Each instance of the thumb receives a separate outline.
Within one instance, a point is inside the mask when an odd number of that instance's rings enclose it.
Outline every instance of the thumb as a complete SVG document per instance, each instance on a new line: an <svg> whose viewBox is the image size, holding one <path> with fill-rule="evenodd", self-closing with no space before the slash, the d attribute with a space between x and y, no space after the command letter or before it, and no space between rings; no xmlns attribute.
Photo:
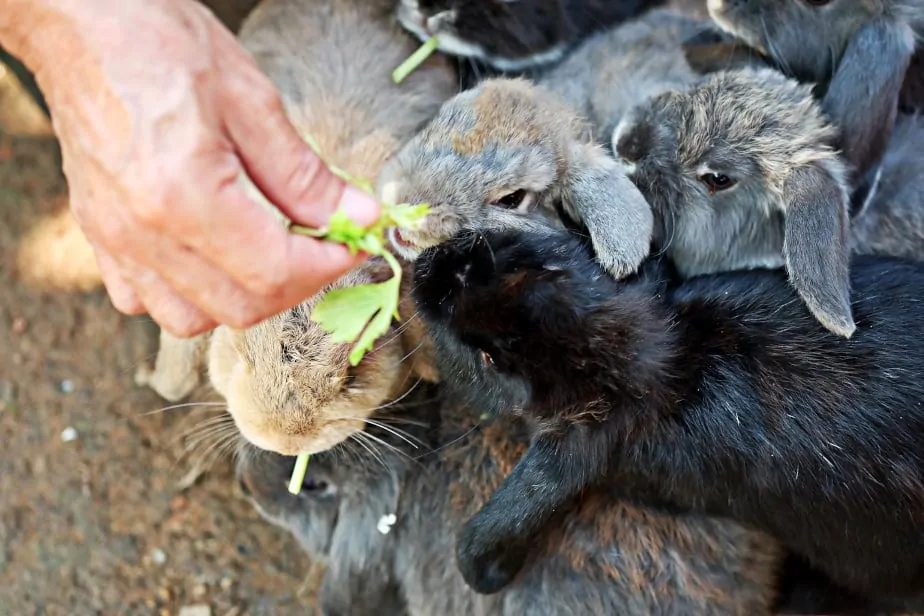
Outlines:
<svg viewBox="0 0 924 616"><path fill-rule="evenodd" d="M280 97L267 78L263 77L262 84L268 90L265 95L250 96L225 107L225 124L239 157L251 179L269 200L293 221L311 227L323 226L335 210L341 209L357 223L367 227L380 217L380 205L369 194L346 183L334 175L302 139L287 117Z"/></svg>

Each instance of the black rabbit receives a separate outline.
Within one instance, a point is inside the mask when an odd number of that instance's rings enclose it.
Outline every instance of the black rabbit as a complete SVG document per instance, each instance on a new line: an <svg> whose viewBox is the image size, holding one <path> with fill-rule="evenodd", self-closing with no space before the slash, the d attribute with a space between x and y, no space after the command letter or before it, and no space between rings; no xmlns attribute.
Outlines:
<svg viewBox="0 0 924 616"><path fill-rule="evenodd" d="M678 282L657 259L645 262L638 275L617 281L605 273L577 237L543 222L491 208L491 225L476 233L462 231L453 241L428 249L416 262L414 295L421 315L429 325L445 383L487 412L523 415L533 429L530 447L496 493L462 530L456 552L463 575L475 589L488 594L506 586L520 569L529 547L552 516L591 485L618 491L637 480L674 505L731 518L766 531L845 588L884 600L913 598L924 589L924 348L920 341L924 324L924 263L884 257L857 257L852 264L853 308L858 330L850 340L827 335L779 270L754 270L702 276Z"/></svg>

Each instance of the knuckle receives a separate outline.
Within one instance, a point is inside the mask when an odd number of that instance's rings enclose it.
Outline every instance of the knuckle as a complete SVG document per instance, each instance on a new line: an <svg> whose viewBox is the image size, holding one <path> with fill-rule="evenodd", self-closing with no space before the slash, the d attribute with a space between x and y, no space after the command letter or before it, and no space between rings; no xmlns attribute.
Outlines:
<svg viewBox="0 0 924 616"><path fill-rule="evenodd" d="M131 210L138 222L147 227L154 228L161 228L168 217L168 199L159 189L151 197L136 199L131 205Z"/></svg>
<svg viewBox="0 0 924 616"><path fill-rule="evenodd" d="M257 271L252 274L245 283L245 287L251 292L264 298L275 298L281 296L285 292L288 281L287 277L283 268L277 267L268 267L268 268Z"/></svg>

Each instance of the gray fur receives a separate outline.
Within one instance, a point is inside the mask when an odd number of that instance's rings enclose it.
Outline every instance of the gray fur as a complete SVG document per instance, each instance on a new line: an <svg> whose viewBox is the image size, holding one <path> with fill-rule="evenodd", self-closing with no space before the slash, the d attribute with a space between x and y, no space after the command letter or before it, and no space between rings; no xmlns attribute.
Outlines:
<svg viewBox="0 0 924 616"><path fill-rule="evenodd" d="M591 121L600 135L608 135L623 116L634 106L655 95L670 89L679 89L695 82L698 77L685 58L682 42L710 28L709 20L699 20L685 14L665 9L657 9L648 12L640 17L588 38L560 63L537 78L537 82L561 95L568 103Z"/></svg>
<svg viewBox="0 0 924 616"><path fill-rule="evenodd" d="M847 230L848 194L846 169L832 146L836 133L813 100L810 89L769 68L717 72L689 90L665 93L634 109L613 134L613 149L651 205L656 217L655 241L668 253L682 275L761 267L787 267L794 286L820 322L837 335L849 337L855 328L849 305ZM712 171L737 181L731 188L710 193L703 176Z"/></svg>
<svg viewBox="0 0 924 616"><path fill-rule="evenodd" d="M883 158L879 179L868 203L851 222L852 250L857 253L887 255L918 259L924 258L924 116L899 116L894 133Z"/></svg>
<svg viewBox="0 0 924 616"><path fill-rule="evenodd" d="M538 210L553 220L563 213L574 221L587 225L600 262L618 279L634 271L649 252L653 220L647 201L600 146L593 143L589 125L556 94L522 79L490 79L448 101L426 128L407 143L387 164L379 178L379 192L384 200L392 202L429 202L432 211L419 230L401 234L406 242L392 241L398 254L412 260L424 249L446 240L464 227L477 228L484 223L484 211L500 198L524 189L532 198L514 209L523 212Z"/></svg>
<svg viewBox="0 0 924 616"><path fill-rule="evenodd" d="M857 176L862 176L879 162L892 132L902 84L915 47L915 37L924 32L924 0L839 0L815 7L801 0L708 0L709 12L718 25L771 57L784 72L804 82L818 83L823 94L822 107L841 132L839 146Z"/></svg>
<svg viewBox="0 0 924 616"><path fill-rule="evenodd" d="M311 558L327 564L320 600L324 614L364 615L581 616L589 614L635 614L727 616L769 616L781 555L773 540L728 521L699 516L668 514L615 502L611 497L592 491L539 540L523 575L500 594L478 595L465 584L456 566L454 548L459 528L487 499L522 454L527 443L525 427L512 418L480 422L477 413L447 399L423 400L432 390L377 417L425 443L416 449L390 432L372 427L370 433L385 442L375 449L379 460L347 455L342 447L313 457L308 468L308 481L327 481L327 490L290 495L285 486L293 459L249 448L239 464L238 475L261 515L297 536ZM397 521L385 536L376 529L379 517L395 512ZM395 607L401 599L407 612Z"/></svg>

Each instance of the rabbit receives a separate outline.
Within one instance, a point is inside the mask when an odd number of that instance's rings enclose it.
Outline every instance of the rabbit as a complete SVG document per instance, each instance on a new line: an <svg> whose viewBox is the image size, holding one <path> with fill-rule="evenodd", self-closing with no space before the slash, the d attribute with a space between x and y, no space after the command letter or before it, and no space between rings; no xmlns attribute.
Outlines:
<svg viewBox="0 0 924 616"><path fill-rule="evenodd" d="M207 352L210 333L201 334L191 338L179 338L162 329L159 335L159 347L153 367L143 364L136 369L134 381L137 386L146 386L152 389L160 396L170 402L177 402L187 397L200 385Z"/></svg>
<svg viewBox="0 0 924 616"><path fill-rule="evenodd" d="M426 127L407 142L384 166L376 188L383 200L393 202L429 202L430 211L419 228L413 231L393 230L389 236L396 253L411 262L424 249L447 239L463 227L475 225L491 206L523 213L539 210L551 217L585 225L593 239L601 264L617 278L634 271L649 253L653 219L650 207L638 189L626 177L613 158L594 142L588 122L554 93L522 78L492 78L448 100Z"/></svg>
<svg viewBox="0 0 924 616"><path fill-rule="evenodd" d="M836 132L812 97L810 87L769 68L749 68L708 74L695 87L662 93L629 111L612 134L612 150L630 179L641 189L655 214L654 244L668 255L682 277L748 268L785 268L799 296L820 323L833 334L849 339L857 328L851 311L848 263L850 254L848 208L850 194L847 168L835 149Z"/></svg>
<svg viewBox="0 0 924 616"><path fill-rule="evenodd" d="M319 596L323 614L433 616L438 614L531 616L592 614L769 615L776 600L777 581L784 556L776 543L763 534L724 520L631 505L602 493L588 492L575 506L563 511L560 522L543 534L522 576L501 594L479 595L467 587L455 565L453 550L457 528L489 497L526 449L526 429L516 418L479 419L480 413L441 392L440 387L427 387L378 414L368 428L368 444L377 444L374 455L359 456L342 445L311 458L301 492L296 497L285 490L294 459L249 448L239 458L237 474L242 490L264 518L295 535L310 557L327 568Z"/></svg>
<svg viewBox="0 0 924 616"><path fill-rule="evenodd" d="M717 25L761 51L791 77L818 85L824 111L839 129L838 144L851 168L851 176L860 177L877 165L892 133L899 104L899 96L915 50L915 39L924 33L924 0L708 0L707 9Z"/></svg>
<svg viewBox="0 0 924 616"><path fill-rule="evenodd" d="M433 56L398 86L391 81L389 70L417 48L414 39L400 27L394 17L395 3L389 0L263 0L243 22L238 38L281 92L288 116L301 134L313 137L325 157L351 174L374 181L385 161L457 91L456 75L448 58ZM438 379L428 355L429 346L422 325L415 319L395 323L354 368L347 361L352 345L338 343L308 316L326 290L383 281L392 274L382 259L372 258L300 305L244 330L219 326L210 337L206 363L209 383L223 397L241 435L256 446L283 454L315 453L331 447L359 431L375 408L401 395L421 380ZM405 297L398 309L403 316L413 315L413 304ZM406 297L410 275L402 281Z"/></svg>
<svg viewBox="0 0 924 616"><path fill-rule="evenodd" d="M551 65L565 57L573 46L588 36L613 25L640 15L647 10L664 4L665 0L401 0L396 15L402 25L422 41L437 35L440 51L446 54L475 61L501 73L519 73Z"/></svg>
<svg viewBox="0 0 924 616"><path fill-rule="evenodd" d="M665 256L652 255L635 275L616 281L598 266L584 237L541 220L492 208L476 233L464 229L450 241L426 250L416 261L413 297L430 332L444 388L486 413L521 416L533 429L529 447L500 487L459 533L456 556L464 578L477 592L492 593L507 586L523 568L527 549L557 512L590 486L620 494L627 477L641 481L658 498L677 507L728 518L765 532L844 588L885 603L921 602L924 583L924 347L920 342L924 311L924 262L887 257L856 256L851 266L853 312L861 326L850 340L827 335L780 270L754 269L678 279Z"/></svg>

